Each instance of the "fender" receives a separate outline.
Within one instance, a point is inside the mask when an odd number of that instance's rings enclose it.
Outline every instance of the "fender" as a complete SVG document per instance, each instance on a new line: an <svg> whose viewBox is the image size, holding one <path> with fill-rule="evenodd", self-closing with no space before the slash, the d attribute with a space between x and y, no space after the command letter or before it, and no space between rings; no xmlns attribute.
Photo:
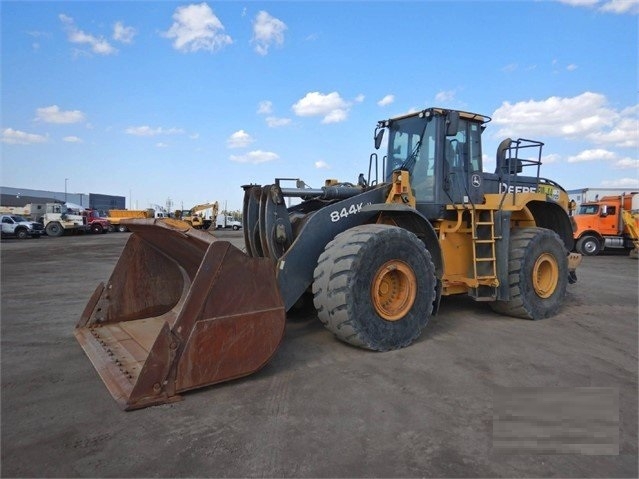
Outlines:
<svg viewBox="0 0 639 479"><path fill-rule="evenodd" d="M397 226L410 231L417 235L425 244L431 255L434 264L437 277L441 279L443 275L443 259L438 237L436 232L429 220L417 210L407 205L395 203L388 203L380 205L370 205L363 208L363 211L375 210L379 215L378 223L393 224Z"/></svg>
<svg viewBox="0 0 639 479"><path fill-rule="evenodd" d="M537 226L549 229L557 233L563 241L565 246L568 251L574 250L573 224L571 222L570 217L560 204L553 201L540 201L534 200L526 203L526 206L533 216Z"/></svg>
<svg viewBox="0 0 639 479"><path fill-rule="evenodd" d="M312 214L298 233L292 244L276 263L276 275L283 300L287 311L293 306L313 282L313 274L319 257L325 247L337 234L359 225L374 222L386 197L386 188L377 188L332 204L322 208ZM370 208L365 207L370 204Z"/></svg>

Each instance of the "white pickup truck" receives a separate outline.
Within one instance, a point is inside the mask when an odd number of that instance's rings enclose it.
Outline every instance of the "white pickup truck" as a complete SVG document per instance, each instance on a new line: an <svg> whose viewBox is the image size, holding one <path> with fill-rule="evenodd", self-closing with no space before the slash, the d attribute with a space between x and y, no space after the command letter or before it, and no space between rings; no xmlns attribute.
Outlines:
<svg viewBox="0 0 639 479"><path fill-rule="evenodd" d="M216 217L216 229L227 228L231 228L234 230L238 230L242 227L242 223L233 219L233 217L221 214Z"/></svg>
<svg viewBox="0 0 639 479"><path fill-rule="evenodd" d="M26 220L26 219L19 215L9 214L0 215L1 229L1 233L2 237L8 236L12 237L16 237L19 239L25 239L28 237L38 238L44 234L44 226L40 223Z"/></svg>

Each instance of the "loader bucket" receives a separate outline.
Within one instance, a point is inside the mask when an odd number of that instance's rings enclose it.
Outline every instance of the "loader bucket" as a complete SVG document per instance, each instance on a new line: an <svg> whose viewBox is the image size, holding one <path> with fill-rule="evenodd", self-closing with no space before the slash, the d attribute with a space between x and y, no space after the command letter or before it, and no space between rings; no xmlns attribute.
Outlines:
<svg viewBox="0 0 639 479"><path fill-rule="evenodd" d="M273 261L261 258L251 258L228 242L218 240L208 233L192 229L182 222L167 220L142 219L126 221L132 233L106 285L101 283L91 297L74 331L76 337L113 397L123 409L130 410L179 400L181 392L249 375L264 366L276 351L284 332L285 312L276 281Z"/></svg>

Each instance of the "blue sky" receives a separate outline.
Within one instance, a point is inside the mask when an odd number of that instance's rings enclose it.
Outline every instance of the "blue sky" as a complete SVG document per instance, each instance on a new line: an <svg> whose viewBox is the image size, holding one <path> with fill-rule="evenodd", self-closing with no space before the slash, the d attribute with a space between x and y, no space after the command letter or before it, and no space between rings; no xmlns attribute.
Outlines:
<svg viewBox="0 0 639 479"><path fill-rule="evenodd" d="M434 105L486 114L494 119L484 133L484 170L493 170L496 146L504 137L536 139L545 142L542 174L569 189L585 187L639 188L638 127L638 0L567 0L563 1L279 2L151 2L1 2L1 186L62 191L67 177L69 193L100 193L126 196L128 207L143 208L171 200L177 209L216 200L230 209L241 209L243 183L269 184L277 177L300 178L315 188L329 178L355 182L360 172L367 172L376 121Z"/></svg>

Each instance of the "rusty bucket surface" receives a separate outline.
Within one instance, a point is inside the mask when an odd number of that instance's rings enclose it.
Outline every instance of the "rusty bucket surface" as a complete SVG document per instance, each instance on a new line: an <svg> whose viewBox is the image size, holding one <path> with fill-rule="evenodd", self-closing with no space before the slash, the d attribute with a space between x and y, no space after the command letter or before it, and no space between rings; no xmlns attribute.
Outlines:
<svg viewBox="0 0 639 479"><path fill-rule="evenodd" d="M284 333L285 311L277 286L273 262L263 258L250 258L228 242L218 240L208 233L185 227L182 222L149 219L128 221L127 226L132 232L108 282L99 285L90 299L75 329L76 337L113 397L123 409L129 410L179 400L183 391L249 375L264 366L276 351Z"/></svg>

